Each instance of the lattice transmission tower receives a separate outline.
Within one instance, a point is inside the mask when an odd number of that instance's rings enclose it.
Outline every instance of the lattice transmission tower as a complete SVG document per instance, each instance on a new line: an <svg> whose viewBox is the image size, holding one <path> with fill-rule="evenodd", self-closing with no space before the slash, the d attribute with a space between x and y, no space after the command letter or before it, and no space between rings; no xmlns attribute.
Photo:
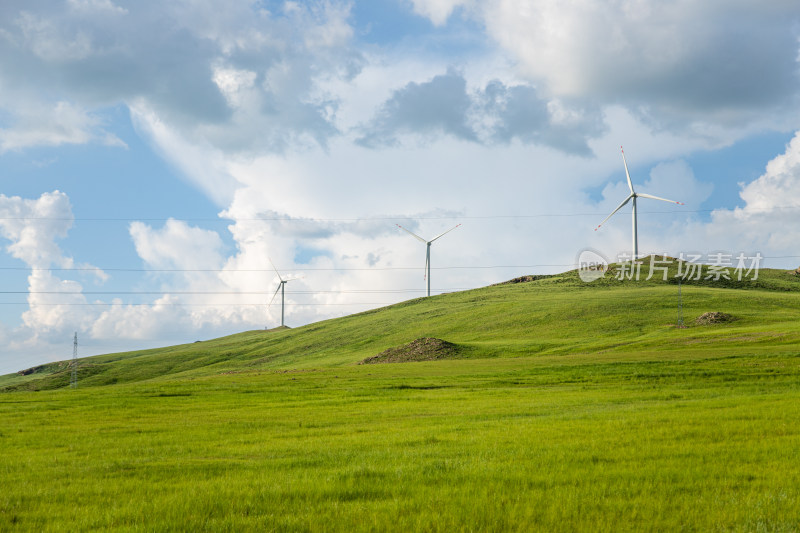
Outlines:
<svg viewBox="0 0 800 533"><path fill-rule="evenodd" d="M71 373L70 386L72 388L77 388L77 383L78 347L78 341L77 332L75 332L73 342L73 353Z"/></svg>

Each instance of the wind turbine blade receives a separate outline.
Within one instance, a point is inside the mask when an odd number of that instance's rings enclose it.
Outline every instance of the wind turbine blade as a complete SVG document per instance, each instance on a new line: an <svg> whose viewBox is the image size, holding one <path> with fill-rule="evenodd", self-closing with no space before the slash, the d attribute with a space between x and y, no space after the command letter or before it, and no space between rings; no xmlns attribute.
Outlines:
<svg viewBox="0 0 800 533"><path fill-rule="evenodd" d="M421 237L410 231L402 226L398 224L396 224L399 228L405 231L414 237L421 242L426 243L427 245L427 241Z"/></svg>
<svg viewBox="0 0 800 533"><path fill-rule="evenodd" d="M448 233L453 230L462 225L460 223L455 226L437 236L430 241L431 243Z"/></svg>
<svg viewBox="0 0 800 533"><path fill-rule="evenodd" d="M278 287L273 295L272 299L271 299L269 304L268 307L271 306L277 294L280 290L282 285L283 284L279 283Z"/></svg>
<svg viewBox="0 0 800 533"><path fill-rule="evenodd" d="M662 198L644 193L637 193L637 196L642 197L673 203L681 205L685 205L684 203L663 198Z"/></svg>
<svg viewBox="0 0 800 533"><path fill-rule="evenodd" d="M623 207L634 197L632 193L613 211L595 228L595 232L596 231L609 219L618 211Z"/></svg>
<svg viewBox="0 0 800 533"><path fill-rule="evenodd" d="M287 282L302 279L306 276L295 276L297 277L287 278L284 280L282 281Z"/></svg>
<svg viewBox="0 0 800 533"><path fill-rule="evenodd" d="M271 262L271 258L268 257L268 259L274 270L277 275L278 275L279 279L279 280L283 281L283 279L272 261Z"/></svg>
<svg viewBox="0 0 800 533"><path fill-rule="evenodd" d="M629 173L626 160L625 158L624 151L621 145L621 151L624 165L627 179L627 182L630 190L632 194L635 192L632 183Z"/></svg>
<svg viewBox="0 0 800 533"><path fill-rule="evenodd" d="M426 260L423 279L426 280L429 266L429 259L430 261L429 251L427 255L426 253Z"/></svg>

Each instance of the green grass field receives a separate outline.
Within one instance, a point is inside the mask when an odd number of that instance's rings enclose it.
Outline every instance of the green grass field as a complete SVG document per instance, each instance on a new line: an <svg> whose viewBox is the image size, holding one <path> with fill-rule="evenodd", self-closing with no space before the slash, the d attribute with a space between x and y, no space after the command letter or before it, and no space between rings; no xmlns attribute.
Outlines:
<svg viewBox="0 0 800 533"><path fill-rule="evenodd" d="M785 272L764 270L757 282L683 284L683 317L689 328L678 328L677 285L661 282L578 281L574 272L533 281L438 296L290 330L256 331L184 346L83 359L77 389L68 389L69 369L54 363L28 375L0 376L0 530L295 531L799 531L800 522L800 278ZM460 359L358 366L361 360L420 337L437 337L458 345ZM693 325L694 318L709 310L729 313L735 320L715 325Z"/></svg>

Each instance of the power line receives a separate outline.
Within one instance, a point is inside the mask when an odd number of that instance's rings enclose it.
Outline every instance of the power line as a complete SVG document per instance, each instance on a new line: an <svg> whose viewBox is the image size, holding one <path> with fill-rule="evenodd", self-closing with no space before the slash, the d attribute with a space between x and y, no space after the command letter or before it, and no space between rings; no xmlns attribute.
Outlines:
<svg viewBox="0 0 800 533"><path fill-rule="evenodd" d="M34 268L18 266L16 267L0 267L0 271L62 272L121 272L144 273L217 273L221 272L230 273L274 273L273 269L269 268L239 269L159 269L114 267L110 268L92 267L70 267ZM571 263L556 264L499 265L476 265L431 267L431 270L468 270L519 269L553 267L578 268L579 264ZM292 271L346 272L395 271L402 271L425 270L419 266L383 267L330 267L326 268L298 266L294 268L281 269ZM781 256L761 256L762 259L785 259L800 258L800 255L785 255Z"/></svg>
<svg viewBox="0 0 800 533"><path fill-rule="evenodd" d="M135 268L66 267L41 268L17 267L0 267L0 270L14 270L56 272L70 271L107 272L142 272L165 273L198 272L208 272L213 273L218 272L235 273L239 272L252 273L274 273L273 269L269 268L251 269L157 269ZM291 271L384 271L407 270L424 270L419 266L406 266L404 267L334 267L327 268L311 267L300 267L284 269ZM522 268L563 267L577 267L577 264L533 264L531 265L495 265L481 266L483 265L431 267L432 270L481 269Z"/></svg>
<svg viewBox="0 0 800 533"><path fill-rule="evenodd" d="M39 303L17 302L0 302L0 305L7 306L15 306L20 305L34 307L106 307L110 306L125 307L233 307L257 307L266 306L267 304L263 302L257 303L230 303L208 304L170 303L126 303L104 302L68 303ZM400 302L395 301L389 302L360 302L338 303L300 303L298 302L286 303L287 306L340 306L363 305L393 305Z"/></svg>
<svg viewBox="0 0 800 533"><path fill-rule="evenodd" d="M337 222L363 222L409 220L451 220L455 219L472 220L556 218L573 217L587 217L604 216L605 212L579 212L575 213L545 213L522 215L455 215L417 216L412 215L404 216L386 216L339 218L310 218L281 216L267 217L246 217L238 218L216 217L179 218L171 217L145 217L141 218L129 217L0 217L0 220L20 220L103 222L165 222L169 220L188 222L260 222L326 223ZM676 215L696 213L709 213L721 210L745 209L749 211L766 212L780 210L798 210L800 206L772 206L770 207L741 207L709 209L656 211L640 211L640 214L672 214Z"/></svg>
<svg viewBox="0 0 800 533"><path fill-rule="evenodd" d="M75 295L272 295L274 291L0 291L0 294L22 294ZM365 294L386 293L399 294L419 292L425 292L427 289L354 289L352 290L293 290L291 294ZM439 290L446 291L454 291L469 290L475 287L455 287Z"/></svg>

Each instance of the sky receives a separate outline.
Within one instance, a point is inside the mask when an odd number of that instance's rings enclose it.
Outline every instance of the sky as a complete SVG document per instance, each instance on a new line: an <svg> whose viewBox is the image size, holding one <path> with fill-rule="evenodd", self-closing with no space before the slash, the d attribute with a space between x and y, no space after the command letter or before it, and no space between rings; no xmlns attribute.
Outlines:
<svg viewBox="0 0 800 533"><path fill-rule="evenodd" d="M431 246L431 293L477 288L521 275L572 270L581 251L590 248L613 260L631 249L630 207L626 206L597 231L593 229L629 194L619 146L623 146L636 190L686 203L682 206L644 199L638 201L640 253L761 254L763 267L794 269L800 265L800 62L800 5L794 0L665 0L581 0L412 0L304 1L206 0L3 0L0 13L0 374L72 357L73 335L78 334L80 356L191 342L281 324L276 267L284 278L298 278L286 284L286 325L293 327L424 296L425 245L398 228L397 223L427 239L462 224Z"/></svg>

